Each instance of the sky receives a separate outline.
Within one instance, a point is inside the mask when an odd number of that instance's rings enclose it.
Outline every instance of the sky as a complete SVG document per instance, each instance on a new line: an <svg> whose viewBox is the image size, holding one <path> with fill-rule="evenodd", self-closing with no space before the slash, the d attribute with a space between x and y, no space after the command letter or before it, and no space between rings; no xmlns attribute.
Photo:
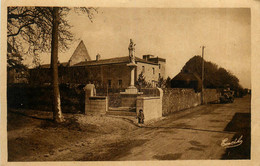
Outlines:
<svg viewBox="0 0 260 166"><path fill-rule="evenodd" d="M72 26L71 30L77 39L71 45L71 49L58 55L60 62L64 62L68 61L79 42L83 40L92 59L99 53L102 59L124 56L128 56L128 47L130 37L136 45L136 56L141 58L145 54L151 54L166 59L166 74L172 78L179 73L181 69L189 59L196 55L201 55L201 45L205 46L204 55L205 61L210 61L216 64L220 67L223 67L239 78L241 85L245 88L251 88L251 32L250 19L251 21L250 9L246 8L152 8L107 8L98 8L98 13L96 13L92 22L84 15L71 12L67 18ZM41 56L42 64L49 63L50 59L50 54Z"/></svg>

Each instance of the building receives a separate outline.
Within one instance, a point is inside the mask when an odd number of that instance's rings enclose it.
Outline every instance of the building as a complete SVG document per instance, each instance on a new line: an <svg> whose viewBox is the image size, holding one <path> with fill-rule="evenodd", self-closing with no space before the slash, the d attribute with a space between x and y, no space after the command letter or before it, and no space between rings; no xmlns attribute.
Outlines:
<svg viewBox="0 0 260 166"><path fill-rule="evenodd" d="M128 56L119 57L107 59L102 59L100 55L97 55L95 60L91 60L86 48L82 40L79 45L74 52L72 56L68 62L59 64L59 83L87 84L90 81L94 83L97 88L109 88L113 89L120 88L124 89L128 87L130 82L130 69L127 65L130 61ZM166 60L162 58L156 57L152 55L144 55L142 59L135 56L135 62L137 66L135 72L135 83L138 78L138 76L142 73L145 78L145 80L155 86L160 76L161 77L165 78L165 68ZM43 65L39 68L30 70L30 83L51 83L51 77L50 65Z"/></svg>
<svg viewBox="0 0 260 166"><path fill-rule="evenodd" d="M181 72L175 76L171 81L171 88L192 88L196 91L201 91L202 82L200 78L195 74L193 73Z"/></svg>

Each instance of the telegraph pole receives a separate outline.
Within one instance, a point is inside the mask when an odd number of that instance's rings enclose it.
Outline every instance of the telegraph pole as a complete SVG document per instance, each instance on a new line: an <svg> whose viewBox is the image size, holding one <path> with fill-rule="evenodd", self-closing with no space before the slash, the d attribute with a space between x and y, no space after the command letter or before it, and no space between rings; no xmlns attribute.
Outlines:
<svg viewBox="0 0 260 166"><path fill-rule="evenodd" d="M202 83L201 98L201 104L205 103L204 102L204 50L205 46L202 46Z"/></svg>

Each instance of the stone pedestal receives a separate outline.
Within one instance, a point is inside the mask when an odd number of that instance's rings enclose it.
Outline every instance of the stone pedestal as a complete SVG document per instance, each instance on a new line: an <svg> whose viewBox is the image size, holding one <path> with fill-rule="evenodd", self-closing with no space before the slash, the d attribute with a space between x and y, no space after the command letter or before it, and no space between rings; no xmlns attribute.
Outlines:
<svg viewBox="0 0 260 166"><path fill-rule="evenodd" d="M125 92L120 92L122 99L122 106L125 107L136 107L137 96L142 95L140 94L144 94L142 92L138 92L138 90L134 85L134 83L135 69L137 65L134 63L131 63L127 64L128 68L129 66L131 71L130 86L125 89Z"/></svg>
<svg viewBox="0 0 260 166"><path fill-rule="evenodd" d="M132 63L127 64L128 68L129 66L131 71L130 80L130 86L125 89L125 92L121 92L121 94L142 94L142 92L138 92L138 89L134 86L135 74L135 69L137 66L136 64L131 62Z"/></svg>

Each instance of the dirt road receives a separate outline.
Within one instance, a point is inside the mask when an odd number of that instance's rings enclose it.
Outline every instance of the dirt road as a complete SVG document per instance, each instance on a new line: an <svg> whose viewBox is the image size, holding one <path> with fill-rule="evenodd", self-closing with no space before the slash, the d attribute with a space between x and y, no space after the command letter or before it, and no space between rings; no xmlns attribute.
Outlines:
<svg viewBox="0 0 260 166"><path fill-rule="evenodd" d="M102 151L107 153L98 153L94 154L96 159L109 160L117 160L121 161L126 160L178 160L201 159L250 159L250 98L248 95L247 97L236 99L234 103L230 104L209 104L186 110L169 116L163 120L136 130L129 132L119 139L113 142L112 140L107 140L108 143L102 146ZM242 136L243 143L237 147L227 148L221 146L222 140L228 137L227 143L233 141ZM91 156L86 155L79 160L92 160ZM105 155L110 154L109 157Z"/></svg>
<svg viewBox="0 0 260 166"><path fill-rule="evenodd" d="M121 157L118 157L117 160L165 160L188 159L230 159L239 158L248 159L250 156L250 98L248 95L247 97L236 99L234 103L230 104L215 104L200 106L195 108L186 115L182 117L177 118L174 116L170 116L166 119L157 123L152 126L138 130L130 134L129 137L132 137L135 141L143 140L143 144L131 149L128 153ZM228 138L228 142L234 141L236 138L238 139L242 136L243 143L237 147L227 149L221 146L222 140Z"/></svg>
<svg viewBox="0 0 260 166"><path fill-rule="evenodd" d="M49 113L28 114L28 109L22 113L12 112L8 113L8 161L96 161L139 160L160 160L215 159L250 159L250 95L245 97L236 99L234 103L230 104L211 104L200 106L173 114L155 123L139 128L125 120L115 117L90 117L83 115L70 115L72 121L62 126L56 126L45 120L52 118ZM228 138L228 142L233 141L242 136L242 144L236 147L227 149L221 145L223 139Z"/></svg>

